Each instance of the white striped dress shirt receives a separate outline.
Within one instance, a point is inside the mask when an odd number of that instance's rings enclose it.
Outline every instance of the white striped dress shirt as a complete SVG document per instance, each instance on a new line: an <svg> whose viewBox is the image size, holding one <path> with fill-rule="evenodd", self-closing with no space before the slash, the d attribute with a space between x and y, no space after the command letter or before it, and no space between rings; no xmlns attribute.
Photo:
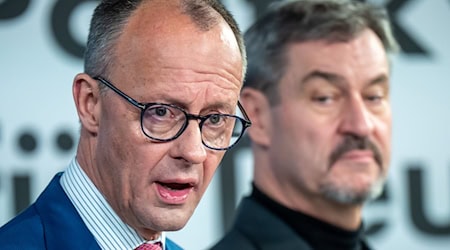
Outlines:
<svg viewBox="0 0 450 250"><path fill-rule="evenodd" d="M89 230L95 238L101 249L128 250L134 249L138 246L146 241L132 228L123 222L114 211L100 192L81 168L75 158L74 158L60 179L61 186L71 201ZM147 242L152 243L158 241L162 242L163 250L165 249L165 235L164 231L158 240Z"/></svg>

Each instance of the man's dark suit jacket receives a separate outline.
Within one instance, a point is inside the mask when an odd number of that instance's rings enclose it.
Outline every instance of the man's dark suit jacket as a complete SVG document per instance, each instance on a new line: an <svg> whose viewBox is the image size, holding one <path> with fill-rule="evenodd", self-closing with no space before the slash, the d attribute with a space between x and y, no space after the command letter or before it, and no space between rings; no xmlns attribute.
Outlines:
<svg viewBox="0 0 450 250"><path fill-rule="evenodd" d="M29 207L19 215L9 222L0 228L0 249L5 250L43 249L88 250L99 250L100 248L95 239L82 220L80 216L62 188L59 181L62 173L58 173L52 180L34 204ZM167 238L166 241L166 250L177 250L181 248Z"/></svg>
<svg viewBox="0 0 450 250"><path fill-rule="evenodd" d="M286 224L280 219L258 203L248 197L243 199L238 209L234 225L224 238L211 248L213 250L224 250L231 249L248 250L252 249L271 250L289 249L302 250L311 250L313 249Z"/></svg>

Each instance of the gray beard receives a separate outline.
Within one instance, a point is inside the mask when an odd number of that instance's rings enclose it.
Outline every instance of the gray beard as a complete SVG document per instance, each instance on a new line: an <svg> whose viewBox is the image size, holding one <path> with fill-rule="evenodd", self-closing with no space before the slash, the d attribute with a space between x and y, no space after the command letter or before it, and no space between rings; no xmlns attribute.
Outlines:
<svg viewBox="0 0 450 250"><path fill-rule="evenodd" d="M348 188L339 187L331 183L324 184L320 187L320 191L323 195L325 197L337 203L348 205L359 205L372 200L376 199L382 193L385 181L385 178L379 178L369 189L367 192L356 192L352 190L346 189Z"/></svg>

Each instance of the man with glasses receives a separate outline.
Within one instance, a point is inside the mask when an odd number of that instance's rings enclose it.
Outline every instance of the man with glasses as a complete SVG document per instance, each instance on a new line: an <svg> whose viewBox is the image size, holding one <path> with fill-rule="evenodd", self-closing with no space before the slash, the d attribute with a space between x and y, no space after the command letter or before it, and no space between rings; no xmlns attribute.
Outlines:
<svg viewBox="0 0 450 250"><path fill-rule="evenodd" d="M387 52L396 49L396 43L389 28L389 22L385 11L363 2L339 0L306 0L285 2L270 10L249 29L244 36L248 55L248 72L241 95L241 100L253 124L249 130L254 158L254 180L252 193L241 201L233 227L213 249L296 249L345 250L370 249L363 237L362 208L365 201L375 198L381 191L389 168L391 129L391 112L389 99L390 69Z"/></svg>
<svg viewBox="0 0 450 250"><path fill-rule="evenodd" d="M73 83L73 95L81 125L79 144L76 156L64 173L58 173L33 205L0 229L0 245L2 249L181 249L178 245L166 238L164 232L182 229L193 213L226 151L237 143L250 123L238 100L246 65L244 47L237 24L228 11L217 1L195 0L104 0L96 8L92 19L85 57L85 73L77 74Z"/></svg>

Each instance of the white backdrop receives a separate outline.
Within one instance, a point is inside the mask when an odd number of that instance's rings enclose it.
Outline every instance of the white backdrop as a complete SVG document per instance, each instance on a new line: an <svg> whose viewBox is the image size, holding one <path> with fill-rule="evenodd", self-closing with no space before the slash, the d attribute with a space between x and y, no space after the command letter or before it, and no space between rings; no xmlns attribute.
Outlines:
<svg viewBox="0 0 450 250"><path fill-rule="evenodd" d="M383 199L368 205L365 211L367 224L374 226L374 232L370 238L371 243L378 249L408 249L412 250L433 249L450 249L450 144L450 85L449 81L450 61L450 0L391 0L404 5L396 13L397 24L425 51L416 54L406 53L396 56L393 60L392 102L394 114L393 149L392 165L386 194ZM52 16L55 12L55 3L62 1L38 0L0 0L0 206L0 225L14 216L16 207L28 199L33 201L57 171L63 170L73 156L79 126L71 94L71 84L75 74L82 71L82 61L66 51L55 38L61 30L55 31L52 27ZM182 230L168 235L187 249L206 249L223 234L220 201L224 191L220 187L220 180L217 175L188 225ZM67 29L74 42L83 44L86 39L90 17L96 1L80 1L69 15ZM235 185L238 192L237 200L249 191L252 166L251 154L246 148L234 156L234 166L221 166L222 168L233 167L238 174ZM230 0L224 1L233 12L244 30L252 23L256 12L250 0ZM14 3L17 8L5 9ZM24 3L21 11L19 2Z"/></svg>

